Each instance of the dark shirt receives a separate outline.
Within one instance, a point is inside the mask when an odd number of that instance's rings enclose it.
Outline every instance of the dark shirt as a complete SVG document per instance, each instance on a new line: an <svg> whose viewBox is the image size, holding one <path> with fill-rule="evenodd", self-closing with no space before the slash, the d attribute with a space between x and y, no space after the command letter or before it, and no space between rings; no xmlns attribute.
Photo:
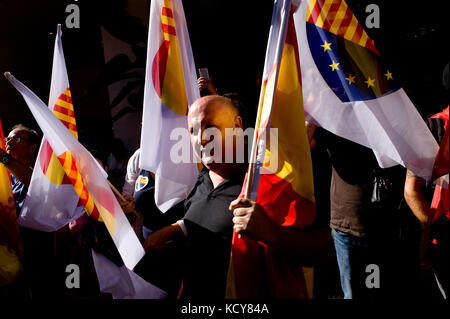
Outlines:
<svg viewBox="0 0 450 319"><path fill-rule="evenodd" d="M10 174L12 187L12 191L15 202L17 215L18 217L25 201L26 196L28 188L12 174Z"/></svg>
<svg viewBox="0 0 450 319"><path fill-rule="evenodd" d="M359 144L338 136L322 128L317 128L314 137L317 143L326 148L330 156L332 165L336 170L339 175L345 182L353 185L358 184L363 185L371 181L371 175L373 168L378 166L377 161L371 149Z"/></svg>
<svg viewBox="0 0 450 319"><path fill-rule="evenodd" d="M184 260L185 266L183 279L184 289L184 298L194 298L223 299L225 295L226 283L231 247L231 242L233 231L232 212L228 209L231 202L237 198L241 192L245 170L239 172L214 188L209 176L209 171L205 169L200 173L195 187L185 202L186 213L184 218L184 222L188 233L185 252L186 256Z"/></svg>
<svg viewBox="0 0 450 319"><path fill-rule="evenodd" d="M315 139L318 145L326 148L330 156L332 167L333 166L330 193L331 209L330 222L330 226L335 229L360 237L366 236L365 222L363 216L365 213L365 202L370 191L369 186L371 182L373 168L377 166L377 162L372 150L356 143L340 137L329 132L322 128L318 128L315 133Z"/></svg>
<svg viewBox="0 0 450 319"><path fill-rule="evenodd" d="M181 202L164 213L159 210L155 203L154 197L155 187L155 183L149 171L145 170L141 170L135 184L134 200L136 206L136 210L143 214L143 225L154 232L159 229L175 222L183 217L184 211L183 202Z"/></svg>

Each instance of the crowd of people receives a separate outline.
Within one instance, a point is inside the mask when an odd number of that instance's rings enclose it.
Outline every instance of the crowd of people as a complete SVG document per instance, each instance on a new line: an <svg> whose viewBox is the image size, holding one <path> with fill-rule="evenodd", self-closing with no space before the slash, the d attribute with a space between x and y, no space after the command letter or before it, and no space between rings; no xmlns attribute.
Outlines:
<svg viewBox="0 0 450 319"><path fill-rule="evenodd" d="M123 195L120 204L147 252L134 270L136 274L165 291L171 299L185 298L225 299L233 232L263 243L294 264L314 268L314 289L309 298L370 299L400 297L442 299L449 293L449 244L448 189L446 206L437 217L432 215L434 185L426 182L401 166L385 169L379 167L371 149L341 138L307 121L306 125L312 156L317 217L312 226L304 229L285 228L273 221L261 205L249 199L239 198L247 168L247 163L219 163L202 156L203 167L193 189L187 198L164 213L159 210L154 199L155 190L154 173L139 167L140 148L124 159L123 145L115 141L112 154L104 154L91 149L92 154L106 170L113 164L116 171L113 182ZM109 299L111 295L100 291L91 255L91 248L120 263L120 257L103 223L84 215L56 232L47 233L19 226L17 220L26 196L41 139L35 131L22 125L12 127L5 140L6 150L0 149L0 161L10 172L14 202L0 207L0 297L32 299L47 298L66 298ZM247 122L237 99L218 95L211 81L199 78L199 90L207 93L190 106L187 118L189 129L199 123L201 128L214 127L224 134L226 128L245 128ZM65 284L67 264L78 264L81 269L81 288L69 289ZM204 147L209 141L191 133L192 146ZM440 119L433 122L441 131L448 126L448 107L446 120Z"/></svg>

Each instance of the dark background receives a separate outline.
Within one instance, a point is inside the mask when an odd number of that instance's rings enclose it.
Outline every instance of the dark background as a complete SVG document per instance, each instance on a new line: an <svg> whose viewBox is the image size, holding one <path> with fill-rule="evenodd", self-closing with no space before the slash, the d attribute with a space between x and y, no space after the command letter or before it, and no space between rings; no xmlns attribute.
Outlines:
<svg viewBox="0 0 450 319"><path fill-rule="evenodd" d="M113 120L110 109L111 103L107 89L108 81L98 81L99 75L112 81L114 68L105 73L105 60L100 26L104 27L108 32L126 42L140 52L134 66L145 67L145 52L150 1L142 0L142 6L146 11L144 20L130 16L126 10L127 0L36 1L16 0L0 0L0 72L9 71L33 90L46 103L48 99L55 32L57 22L63 25L63 44L75 110L80 142L100 144L113 138ZM196 67L207 67L219 93L235 92L249 109L250 117L255 113L259 96L259 78L262 73L273 5L272 0L246 1L189 0L183 1ZM427 2L364 0L347 0L348 4L363 26L367 15L365 8L370 2L380 6L381 29L366 29L396 78L400 80L413 102L424 117L440 110L448 104L448 97L442 86L442 71L448 60L448 29L446 1ZM1 75L0 80L0 117L6 135L14 124L21 123L40 131L20 94ZM79 29L69 29L65 28L66 6L72 3L79 4L81 20ZM142 104L139 95L130 101L131 111L138 111ZM115 70L122 72L125 64Z"/></svg>

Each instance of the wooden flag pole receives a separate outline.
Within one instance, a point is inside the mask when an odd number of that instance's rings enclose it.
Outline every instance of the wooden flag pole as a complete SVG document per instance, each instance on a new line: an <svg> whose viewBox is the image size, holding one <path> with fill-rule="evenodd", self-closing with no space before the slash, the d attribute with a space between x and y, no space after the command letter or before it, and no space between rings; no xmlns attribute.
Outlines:
<svg viewBox="0 0 450 319"><path fill-rule="evenodd" d="M124 196L119 192L111 182L107 179L107 181L110 187L117 196L123 201L125 200ZM136 217L140 218L143 216L135 210L133 210L132 213L135 214Z"/></svg>

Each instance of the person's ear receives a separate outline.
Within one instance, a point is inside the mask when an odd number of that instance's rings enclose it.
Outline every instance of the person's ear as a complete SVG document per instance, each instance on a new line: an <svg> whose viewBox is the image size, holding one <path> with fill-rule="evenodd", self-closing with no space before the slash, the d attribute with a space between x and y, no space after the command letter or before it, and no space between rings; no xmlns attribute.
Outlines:
<svg viewBox="0 0 450 319"><path fill-rule="evenodd" d="M235 129L236 128L243 128L243 123L242 118L238 115L237 115L234 120Z"/></svg>

